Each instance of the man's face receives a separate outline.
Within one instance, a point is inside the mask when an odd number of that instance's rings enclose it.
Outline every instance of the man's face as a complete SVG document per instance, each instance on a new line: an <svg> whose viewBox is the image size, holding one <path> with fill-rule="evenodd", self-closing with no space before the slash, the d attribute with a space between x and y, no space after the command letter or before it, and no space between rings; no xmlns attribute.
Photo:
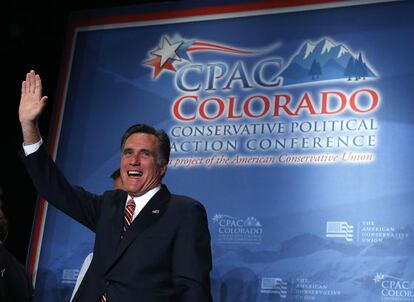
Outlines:
<svg viewBox="0 0 414 302"><path fill-rule="evenodd" d="M120 169L121 176L124 189L132 196L139 196L144 194L159 184L162 176L166 170L166 164L162 165L159 164L158 151L158 140L156 136L144 133L133 133L125 142L122 153Z"/></svg>

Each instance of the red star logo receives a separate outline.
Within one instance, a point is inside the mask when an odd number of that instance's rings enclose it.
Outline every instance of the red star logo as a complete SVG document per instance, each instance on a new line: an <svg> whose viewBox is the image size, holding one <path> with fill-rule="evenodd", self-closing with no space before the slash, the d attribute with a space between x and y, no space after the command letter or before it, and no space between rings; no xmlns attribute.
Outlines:
<svg viewBox="0 0 414 302"><path fill-rule="evenodd" d="M168 59L161 67L161 57L158 56L154 58L145 62L145 64L154 68L153 75L153 79L156 79L162 70L166 69L164 70L176 71L175 67L173 66L170 59Z"/></svg>

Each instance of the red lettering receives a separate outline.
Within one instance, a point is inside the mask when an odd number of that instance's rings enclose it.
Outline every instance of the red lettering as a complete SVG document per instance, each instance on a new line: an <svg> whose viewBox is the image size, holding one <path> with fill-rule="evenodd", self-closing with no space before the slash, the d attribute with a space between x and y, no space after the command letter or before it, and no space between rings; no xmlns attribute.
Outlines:
<svg viewBox="0 0 414 302"><path fill-rule="evenodd" d="M233 96L232 95L229 99L229 105L228 116L226 116L230 119L242 118L242 114L236 115L235 114L235 104L234 106L235 101L235 97Z"/></svg>
<svg viewBox="0 0 414 302"><path fill-rule="evenodd" d="M379 96L375 90L371 89L361 89L352 93L352 94L349 101L351 107L353 111L361 113L364 113L372 111L378 106L379 102ZM371 104L365 109L360 108L362 107L358 107L357 101L361 99L356 97L361 93L365 93L371 96Z"/></svg>
<svg viewBox="0 0 414 302"><path fill-rule="evenodd" d="M283 109L288 115L295 115L288 107L289 103L291 102L291 98L290 95L286 94L276 94L278 95L274 95L274 100L275 106L273 116L279 116L280 114L280 113L279 109ZM285 102L281 102L282 98L286 101Z"/></svg>
<svg viewBox="0 0 414 302"><path fill-rule="evenodd" d="M308 109L311 115L315 115L316 113L312 103L312 100L308 94L309 93L304 93L304 94L296 109L297 110L293 113L296 115L298 115L300 110L303 109Z"/></svg>
<svg viewBox="0 0 414 302"><path fill-rule="evenodd" d="M214 98L209 98L204 100L200 105L199 109L199 113L200 117L206 120L213 120L218 118L221 117L224 111L225 105L223 101L220 98L216 97L212 97ZM209 116L207 110L207 106L212 104L213 105L209 107L216 107L217 109L215 115Z"/></svg>
<svg viewBox="0 0 414 302"><path fill-rule="evenodd" d="M243 111L246 115L247 116L253 118L257 118L262 116L266 114L269 110L270 106L270 102L268 98L264 96L251 96L244 102ZM252 110L250 104L255 100L262 100L263 105L262 108L261 112L254 114Z"/></svg>
<svg viewBox="0 0 414 302"><path fill-rule="evenodd" d="M335 114L340 112L344 110L347 102L345 94L341 92L337 91L322 91L321 94L322 94L321 103L321 114ZM333 109L332 110L333 106L330 101L329 103L328 101L333 99L332 95L333 96L337 96L339 100L339 106L335 109ZM328 105L330 105L330 108L328 108Z"/></svg>
<svg viewBox="0 0 414 302"><path fill-rule="evenodd" d="M179 120L184 121L191 121L195 120L196 116L194 113L192 116L184 116L181 110L182 103L186 100L191 101L191 100L196 102L198 101L198 97L196 96L183 96L175 101L172 108L173 115Z"/></svg>
<svg viewBox="0 0 414 302"><path fill-rule="evenodd" d="M346 110L356 113L368 113L373 111L380 105L380 97L378 91L368 88L353 91L350 95L340 91L323 91L319 93L319 98L315 101L310 93L305 92L297 104L293 103L291 94L277 94L273 95L273 102L265 95L258 95L250 96L245 99L239 99L235 96L230 96L226 99L219 97L212 97L201 100L196 95L184 96L177 98L172 106L172 113L175 119L184 122L191 122L197 119L201 119L210 121L222 118L233 119L237 119L248 118L255 119L270 115L277 117L283 114L290 116L296 116L303 112L312 115L332 115L339 114Z"/></svg>

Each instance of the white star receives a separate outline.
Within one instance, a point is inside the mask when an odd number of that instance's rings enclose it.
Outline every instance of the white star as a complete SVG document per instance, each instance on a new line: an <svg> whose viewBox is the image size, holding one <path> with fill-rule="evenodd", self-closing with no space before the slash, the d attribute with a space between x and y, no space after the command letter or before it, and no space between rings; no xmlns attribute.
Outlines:
<svg viewBox="0 0 414 302"><path fill-rule="evenodd" d="M168 59L176 60L181 61L181 59L176 53L177 49L179 48L182 43L183 42L178 42L171 44L170 43L166 37L163 37L162 46L158 49L150 53L152 54L161 57L161 60L160 65L163 66Z"/></svg>

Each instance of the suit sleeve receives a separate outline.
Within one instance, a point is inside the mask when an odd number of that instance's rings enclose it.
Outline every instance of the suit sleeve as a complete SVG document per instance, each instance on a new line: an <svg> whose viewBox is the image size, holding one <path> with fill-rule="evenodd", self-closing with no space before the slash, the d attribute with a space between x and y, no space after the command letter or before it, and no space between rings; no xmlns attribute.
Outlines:
<svg viewBox="0 0 414 302"><path fill-rule="evenodd" d="M212 302L210 287L210 273L212 266L210 240L210 233L208 227L207 215L205 209L199 202L191 206L187 214L180 225L174 245L173 254L173 279L174 285L180 297L178 301L184 302L192 302L196 301L203 302Z"/></svg>
<svg viewBox="0 0 414 302"><path fill-rule="evenodd" d="M51 158L46 148L42 145L37 151L27 156L24 154L23 150L20 151L19 156L32 180L37 190L38 194L63 212L87 227L95 232L97 218L98 208L100 204L99 200L99 196L90 193L81 188L70 184Z"/></svg>
<svg viewBox="0 0 414 302"><path fill-rule="evenodd" d="M0 290L1 288L0 298L5 299L0 301L8 301L23 302L32 301L33 297L33 288L31 279L25 267L11 254L0 244L0 249L3 249L0 252L1 261L0 270Z"/></svg>

